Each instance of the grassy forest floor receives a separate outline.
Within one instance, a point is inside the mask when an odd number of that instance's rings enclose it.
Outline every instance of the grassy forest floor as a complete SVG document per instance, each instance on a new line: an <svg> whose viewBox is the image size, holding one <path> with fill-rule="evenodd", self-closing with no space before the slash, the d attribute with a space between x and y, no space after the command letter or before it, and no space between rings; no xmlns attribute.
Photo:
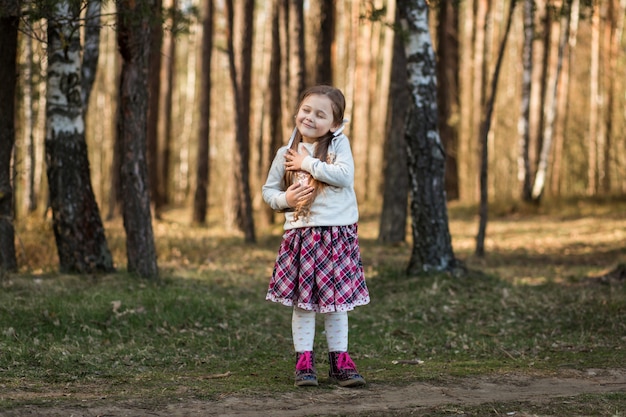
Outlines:
<svg viewBox="0 0 626 417"><path fill-rule="evenodd" d="M316 347L319 357L320 387L305 389L293 387L293 360L289 309L263 300L281 235L281 226L259 227L257 245L245 245L239 235L225 232L215 225L196 227L187 225L188 214L172 210L154 224L162 279L159 283L144 282L122 272L125 255L123 228L119 220L106 223L107 236L120 272L104 276L63 275L55 272L56 254L50 223L37 220L20 221L17 230L21 273L0 276L0 415L9 416L471 416L626 416L626 275L626 199L547 201L540 207L500 204L493 206L487 231L486 258L473 256L477 223L475 207L450 205L450 227L455 252L470 272L462 278L442 274L408 277L404 275L411 244L390 247L378 244L376 216L365 208L360 226L360 239L372 303L350 314L350 352L369 384L359 389L340 388L328 383L323 328L319 320Z"/></svg>

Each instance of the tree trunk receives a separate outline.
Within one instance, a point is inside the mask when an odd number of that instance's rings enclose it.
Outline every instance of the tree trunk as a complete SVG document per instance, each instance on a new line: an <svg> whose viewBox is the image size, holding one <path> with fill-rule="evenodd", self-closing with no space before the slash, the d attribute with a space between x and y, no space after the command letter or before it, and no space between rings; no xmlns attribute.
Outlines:
<svg viewBox="0 0 626 417"><path fill-rule="evenodd" d="M146 135L148 104L148 82L147 78L150 52L152 19L156 19L158 15L154 9L155 5L154 0L133 1L129 0L118 0L118 46L123 60L120 81L119 100L120 116L118 120L118 129L122 151L121 156L120 173L122 188L124 225L126 233L126 240L128 271L150 279L158 279L158 270L151 215L146 153Z"/></svg>
<svg viewBox="0 0 626 417"><path fill-rule="evenodd" d="M249 180L249 163L250 145L249 141L251 78L252 44L254 0L246 0L243 5L243 29L239 54L240 62L239 69L235 62L234 39L233 40L234 25L233 0L226 0L228 33L227 37L230 74L235 100L236 151L234 157L234 173L236 188L236 200L235 205L237 212L237 220L238 226L244 233L246 242L252 243L256 241Z"/></svg>
<svg viewBox="0 0 626 417"><path fill-rule="evenodd" d="M499 76L504 55L506 44L510 31L516 0L511 0L506 27L500 46L496 64L493 75L489 97L485 104L484 119L481 124L480 135L479 135L481 147L480 172L480 197L479 220L479 227L476 239L476 255L480 257L484 256L485 251L484 244L486 232L488 213L488 136L490 131L493 111L495 103Z"/></svg>
<svg viewBox="0 0 626 417"><path fill-rule="evenodd" d="M11 157L15 141L15 96L17 81L17 45L19 21L19 1L1 0L0 5L4 13L0 14L0 55L3 59L0 65L0 80L2 80L2 88L0 88L0 271L17 271L17 265L15 249L15 233L13 223L13 214L14 196L11 178Z"/></svg>
<svg viewBox="0 0 626 417"><path fill-rule="evenodd" d="M459 44L459 8L454 0L443 0L438 3L437 48L437 78L439 83L438 90L439 128L440 136L446 152L446 160L445 187L448 200L459 200L458 156L460 117L460 97L459 74L460 69Z"/></svg>
<svg viewBox="0 0 626 417"><path fill-rule="evenodd" d="M196 187L194 195L193 216L193 222L200 224L205 224L208 207L208 197L210 165L209 162L210 128L211 102L210 104L211 92L211 71L213 40L214 14L214 0L204 0L204 13L202 23L202 54L201 61L199 119L198 128L198 139L196 177Z"/></svg>
<svg viewBox="0 0 626 417"><path fill-rule="evenodd" d="M23 128L24 132L25 150L23 157L24 163L24 176L23 207L29 213L35 212L37 205L37 195L35 186L36 164L36 147L35 137L36 121L34 108L35 98L34 90L39 88L35 83L33 77L34 62L33 49L33 37L32 28L26 26L24 29L25 33L24 44L26 63L24 65L24 70L22 74L23 98L23 110L24 124Z"/></svg>
<svg viewBox="0 0 626 417"><path fill-rule="evenodd" d="M438 116L436 92L436 64L428 24L428 6L424 0L417 1L401 1L399 5L402 15L402 23L407 33L406 50L408 82L411 103L408 112L406 130L406 138L408 142L408 169L410 177L411 211L413 246L407 272L413 274L430 271L454 270L457 266L451 243L451 237L449 231L444 180L445 172L445 152L441 143L438 130Z"/></svg>
<svg viewBox="0 0 626 417"><path fill-rule="evenodd" d="M522 54L522 65L523 69L522 73L521 102L520 117L518 121L518 173L517 178L521 185L521 196L523 201L530 201L532 184L531 183L530 160L530 108L532 88L533 57L534 33L534 9L535 5L534 0L524 0L523 7L524 40Z"/></svg>
<svg viewBox="0 0 626 417"><path fill-rule="evenodd" d="M286 86L288 94L288 107L290 112L294 112L300 97L305 88L306 82L306 66L305 43L304 10L303 0L288 0L288 29L289 33L286 40L289 44L289 51L290 53L288 62L289 72L289 84Z"/></svg>
<svg viewBox="0 0 626 417"><path fill-rule="evenodd" d="M150 189L150 199L155 208L155 215L158 219L159 213L159 206L162 199L160 194L159 181L160 164L159 163L159 129L161 94L161 84L160 71L162 60L163 29L161 20L162 12L162 0L154 0L154 7L157 15L151 23L151 32L148 80L148 107L146 149L148 172L148 181Z"/></svg>
<svg viewBox="0 0 626 417"><path fill-rule="evenodd" d="M563 3L560 26L561 30L559 41L557 61L557 67L550 84L548 101L549 99L549 104L546 110L546 120L539 162L532 191L532 201L539 202L544 191L551 151L554 127L556 117L558 88L564 54L565 47L569 37L569 28L571 12L570 6L571 2L567 1Z"/></svg>
<svg viewBox="0 0 626 417"><path fill-rule="evenodd" d="M100 0L87 0L87 6L85 18L84 39L84 43L81 73L81 96L84 112L84 117L87 117L91 92L95 79L98 66L100 42L100 35L101 25L100 21L101 9L102 4Z"/></svg>
<svg viewBox="0 0 626 417"><path fill-rule="evenodd" d="M407 66L402 35L396 31L394 37L392 67L390 76L391 80L388 102L387 125L384 148L383 187L383 202L379 230L378 241L382 243L397 244L406 241L408 185L407 158L407 150L405 138L405 125L406 111L409 107L410 101L406 72Z"/></svg>
<svg viewBox="0 0 626 417"><path fill-rule="evenodd" d="M334 37L334 21L335 17L333 0L319 0L314 2L309 2L310 8L307 21L309 34L309 41L308 45L312 50L310 54L312 61L307 62L307 66L312 69L309 78L309 85L320 84L333 84L332 62L332 44Z"/></svg>
<svg viewBox="0 0 626 417"><path fill-rule="evenodd" d="M281 105L282 99L281 76L281 45L287 41L281 43L280 34L280 20L281 0L274 0L271 13L270 64L268 78L268 84L266 100L266 107L269 113L269 145L266 158L263 162L263 170L265 174L268 171L276 152L283 142L282 118ZM266 205L264 213L269 224L274 224L274 210ZM292 106L295 110L296 103ZM301 32L305 28L300 28Z"/></svg>
<svg viewBox="0 0 626 417"><path fill-rule="evenodd" d="M598 191L598 134L599 116L600 110L599 105L600 99L599 95L600 89L599 85L600 67L600 37L599 33L600 29L600 9L598 4L594 3L591 19L591 45L590 78L590 90L589 97L590 101L589 116L588 149L588 154L587 195L596 195Z"/></svg>
<svg viewBox="0 0 626 417"><path fill-rule="evenodd" d="M45 143L50 202L53 214L53 227L62 272L90 273L95 272L110 272L114 270L112 259L107 243L99 211L92 188L84 127L84 121L80 79L81 72L80 53L80 37L77 28L79 16L79 8L74 8L67 2L58 2L55 7L52 15L48 20L48 46L47 115L47 131Z"/></svg>

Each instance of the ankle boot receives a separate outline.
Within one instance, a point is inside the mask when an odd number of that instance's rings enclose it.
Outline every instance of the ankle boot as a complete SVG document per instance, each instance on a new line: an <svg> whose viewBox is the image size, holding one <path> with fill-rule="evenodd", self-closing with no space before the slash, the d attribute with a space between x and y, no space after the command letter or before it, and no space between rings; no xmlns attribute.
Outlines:
<svg viewBox="0 0 626 417"><path fill-rule="evenodd" d="M310 351L306 351L304 352L296 352L295 386L317 386L318 383L315 365L315 359L314 352Z"/></svg>
<svg viewBox="0 0 626 417"><path fill-rule="evenodd" d="M366 383L363 377L358 372L354 363L347 352L329 352L329 362L330 366L329 373L330 380L337 382L341 387L352 387L361 386Z"/></svg>

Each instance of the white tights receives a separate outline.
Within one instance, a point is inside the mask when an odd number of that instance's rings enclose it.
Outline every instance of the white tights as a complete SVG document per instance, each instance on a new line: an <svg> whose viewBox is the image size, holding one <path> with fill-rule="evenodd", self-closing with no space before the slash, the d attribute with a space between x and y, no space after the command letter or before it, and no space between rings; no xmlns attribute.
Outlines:
<svg viewBox="0 0 626 417"><path fill-rule="evenodd" d="M295 351L298 352L312 351L314 343L316 312L294 307L292 318L292 332ZM346 311L341 312L336 312L324 313L324 320L325 330L328 347L328 352L346 352L348 347L348 315Z"/></svg>

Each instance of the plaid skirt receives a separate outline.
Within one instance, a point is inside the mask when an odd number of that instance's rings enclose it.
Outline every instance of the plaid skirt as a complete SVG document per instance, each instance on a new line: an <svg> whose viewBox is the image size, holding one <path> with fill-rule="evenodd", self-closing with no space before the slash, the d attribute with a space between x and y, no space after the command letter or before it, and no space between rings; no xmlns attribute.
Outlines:
<svg viewBox="0 0 626 417"><path fill-rule="evenodd" d="M303 309L322 313L353 310L357 306L368 304L370 299L365 280L357 233L357 224L346 226L338 226L295 228L285 232L277 257L266 298L268 300L288 306L296 306Z"/></svg>

